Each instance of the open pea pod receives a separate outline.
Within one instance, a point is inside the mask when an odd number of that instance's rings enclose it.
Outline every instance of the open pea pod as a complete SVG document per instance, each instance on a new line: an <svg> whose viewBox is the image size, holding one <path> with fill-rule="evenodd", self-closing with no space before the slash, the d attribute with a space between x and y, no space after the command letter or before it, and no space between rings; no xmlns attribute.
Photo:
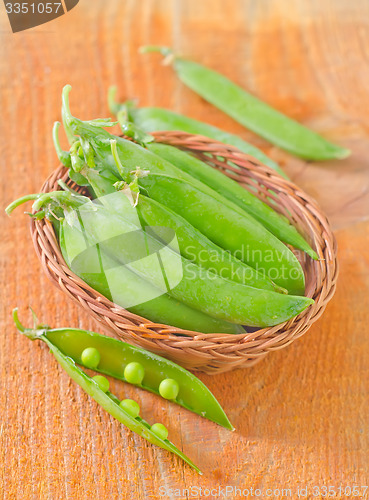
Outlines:
<svg viewBox="0 0 369 500"><path fill-rule="evenodd" d="M84 333L88 334L92 333L81 330L65 329L58 329L52 330L44 325L37 325L32 329L27 329L20 323L17 313L17 308L13 312L13 318L20 333L32 340L41 340L47 345L54 356L59 363L72 379L104 409L111 415L131 430L150 442L177 455L193 468L197 473L202 474L199 468L170 441L154 432L149 424L139 416L134 417L120 405L120 401L112 394L108 390L104 390L99 383L92 378L77 366L66 344L83 346L83 342L78 343ZM110 350L110 360L115 357L118 351ZM104 340L103 336L96 334L91 334L102 338ZM102 358L108 352L104 350ZM65 338L62 333L68 333ZM71 347L70 351L75 350Z"/></svg>
<svg viewBox="0 0 369 500"><path fill-rule="evenodd" d="M179 388L178 395L171 401L228 429L234 430L224 411L214 396L204 384L194 375L182 367L164 358L146 350L107 336L93 332L80 329L66 328L50 329L44 327L41 340L45 339L63 354L77 363L90 369L82 360L82 353L88 348L93 348L98 351L100 360L94 370L104 374L129 383L125 375L125 368L131 363L139 363L143 369L144 376L141 382L132 384L159 395L159 387L162 381L169 379L176 381ZM40 338L33 333L33 338Z"/></svg>

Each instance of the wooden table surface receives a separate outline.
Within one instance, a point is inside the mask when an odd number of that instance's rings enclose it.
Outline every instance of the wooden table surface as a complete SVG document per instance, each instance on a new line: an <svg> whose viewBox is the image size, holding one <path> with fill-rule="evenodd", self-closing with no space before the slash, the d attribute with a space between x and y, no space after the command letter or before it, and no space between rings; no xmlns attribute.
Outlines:
<svg viewBox="0 0 369 500"><path fill-rule="evenodd" d="M202 468L204 475L200 478L178 459L146 442L108 416L69 379L46 349L18 335L10 318L12 307L19 306L22 320L29 320L27 305L32 305L42 321L54 326L99 328L90 318L49 283L42 273L30 240L27 217L19 209L11 218L1 215L1 259L2 281L0 352L0 495L1 499L93 499L222 498L227 486L227 498L242 498L242 490L249 489L250 498L263 494L265 498L298 498L298 487L310 498L324 498L324 488L318 492L314 487L334 486L338 498L339 488L359 486L360 496L352 494L342 498L367 498L360 488L369 484L369 332L369 234L367 222L352 224L366 214L365 200L368 160L369 5L367 1L283 0L279 1L157 0L82 0L71 12L45 25L12 35L4 8L0 6L1 158L2 207L18 196L38 190L44 178L57 164L51 138L52 121L60 119L61 89L66 82L72 84L71 111L85 119L108 115L106 96L108 85L118 84L120 98L139 98L141 104L169 107L243 135L283 162L291 176L318 198L334 221L339 246L340 276L337 292L323 316L306 335L289 347L269 355L253 368L215 376L199 375L223 405L237 430L233 434L153 395L113 381L111 386L116 395L136 398L151 421L162 421L169 429L172 440ZM165 44L194 59L217 69L289 115L322 132L326 136L352 148L354 154L348 163L308 164L275 150L209 105L179 83L170 68L159 65L159 56L139 56L137 48L147 43ZM350 193L351 200L342 201L345 193Z"/></svg>

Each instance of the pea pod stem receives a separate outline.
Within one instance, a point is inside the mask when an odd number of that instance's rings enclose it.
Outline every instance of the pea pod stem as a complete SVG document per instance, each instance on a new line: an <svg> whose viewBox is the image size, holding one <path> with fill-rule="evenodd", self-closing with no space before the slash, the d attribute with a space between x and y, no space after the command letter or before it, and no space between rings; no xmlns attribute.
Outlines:
<svg viewBox="0 0 369 500"><path fill-rule="evenodd" d="M162 439L152 432L147 422L140 418L134 418L120 406L116 397L109 393L105 393L94 380L78 367L73 359L66 355L48 338L48 334L51 330L46 327L30 329L24 327L19 320L17 309L13 309L13 318L20 333L32 340L41 340L46 344L60 365L73 380L104 409L112 416L131 430L152 443L177 455L199 474L202 474L199 468L171 442L166 439Z"/></svg>
<svg viewBox="0 0 369 500"><path fill-rule="evenodd" d="M117 90L117 86L110 86L108 90L108 95L107 93L108 101L108 106L112 114L117 115L120 110L124 110L127 108L123 108L116 99Z"/></svg>
<svg viewBox="0 0 369 500"><path fill-rule="evenodd" d="M59 136L60 122L56 121L53 126L52 134L54 146L59 160L61 163L67 167L70 167L71 165L70 155L69 152L62 150L60 143Z"/></svg>
<svg viewBox="0 0 369 500"><path fill-rule="evenodd" d="M14 209L25 203L29 201L36 201L40 196L40 194L30 194L19 198L15 200L6 207L5 211L9 216L13 211Z"/></svg>
<svg viewBox="0 0 369 500"><path fill-rule="evenodd" d="M71 114L69 104L69 94L72 86L68 84L64 86L62 93L62 119L64 127L68 140L71 146L75 142L76 138L71 129L70 126L69 118Z"/></svg>
<svg viewBox="0 0 369 500"><path fill-rule="evenodd" d="M122 119L124 116L126 120L129 120L129 114L131 109L136 107L137 103L135 99L128 100L121 104L116 98L117 92L117 88L114 84L114 86L109 86L107 95L108 105L110 111L113 115L117 116L119 112L123 112Z"/></svg>
<svg viewBox="0 0 369 500"><path fill-rule="evenodd" d="M130 137L138 144L144 146L154 141L154 137L143 130L132 122L127 119L127 112L123 109L117 112L117 118L122 131L125 136Z"/></svg>
<svg viewBox="0 0 369 500"><path fill-rule="evenodd" d="M173 55L171 51L166 47L151 46L142 50L146 52L159 52L166 57L167 62L172 62L177 75L182 82L206 100L241 124L277 146L297 156L311 160L345 159L349 156L350 150L332 143L316 133L283 114L249 93L222 75L202 65Z"/></svg>
<svg viewBox="0 0 369 500"><path fill-rule="evenodd" d="M67 135L71 146L79 138L75 136L75 131L73 127L73 124L76 120L71 113L70 108L69 99L69 95L72 88L71 85L68 84L63 87L62 94L62 114L63 122L65 129ZM119 122L112 122L110 118L99 118L95 119L82 122L96 130L96 128L111 127L117 124Z"/></svg>
<svg viewBox="0 0 369 500"><path fill-rule="evenodd" d="M24 212L35 219L40 220L46 217L54 224L54 227L60 226L60 221L65 219L66 213L71 214L70 217L75 216L75 209L83 205L89 204L90 209L94 210L94 206L89 198L82 196L75 192L59 179L58 183L63 187L64 191L54 191L47 193L38 193L24 196L14 201L5 209L7 214L10 215L13 210L19 206L29 201L34 201L32 208L33 212ZM59 217L55 212L57 211L62 212L63 216ZM68 219L68 225L72 221Z"/></svg>

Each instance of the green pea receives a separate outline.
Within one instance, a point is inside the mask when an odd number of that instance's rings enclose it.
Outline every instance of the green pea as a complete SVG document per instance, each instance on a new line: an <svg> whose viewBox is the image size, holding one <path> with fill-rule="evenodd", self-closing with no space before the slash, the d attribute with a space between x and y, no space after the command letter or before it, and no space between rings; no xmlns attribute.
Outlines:
<svg viewBox="0 0 369 500"><path fill-rule="evenodd" d="M173 379L167 378L169 379L165 379L160 383L159 388L159 392L162 397L169 400L176 399L177 396L179 391L179 386L177 381Z"/></svg>
<svg viewBox="0 0 369 500"><path fill-rule="evenodd" d="M97 375L91 378L99 385L99 386L102 391L106 393L109 389L109 382L105 377L100 375Z"/></svg>
<svg viewBox="0 0 369 500"><path fill-rule="evenodd" d="M119 406L132 416L134 418L135 418L139 415L140 409L140 408L139 404L135 401L131 399L125 399L120 402Z"/></svg>
<svg viewBox="0 0 369 500"><path fill-rule="evenodd" d="M131 362L125 367L124 372L124 376L127 382L140 385L144 377L144 368L140 363L136 362Z"/></svg>
<svg viewBox="0 0 369 500"><path fill-rule="evenodd" d="M99 351L95 348L93 347L89 347L85 349L84 349L81 355L81 358L82 364L88 368L93 369L97 368L100 362L101 358Z"/></svg>
<svg viewBox="0 0 369 500"><path fill-rule="evenodd" d="M160 423L156 423L151 426L151 431L159 437L159 438L164 440L167 439L168 434L168 430L167 429L163 424Z"/></svg>

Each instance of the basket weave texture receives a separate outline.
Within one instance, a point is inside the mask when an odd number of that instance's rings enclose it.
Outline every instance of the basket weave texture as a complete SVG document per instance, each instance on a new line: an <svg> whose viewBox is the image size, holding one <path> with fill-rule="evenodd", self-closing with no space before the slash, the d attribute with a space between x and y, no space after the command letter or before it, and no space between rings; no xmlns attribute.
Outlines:
<svg viewBox="0 0 369 500"><path fill-rule="evenodd" d="M185 149L240 183L247 189L269 204L277 202L273 207L286 216L307 240L318 254L320 261L314 261L300 252L296 253L304 269L306 280L306 295L314 299L315 303L293 319L273 327L261 329L255 332L235 335L225 334L206 334L183 330L163 324L153 323L118 306L96 292L70 270L63 258L50 221L31 219L31 232L34 245L44 271L51 281L99 322L105 331L129 343L140 346L170 359L189 369L213 374L254 365L269 352L285 347L304 334L321 315L335 291L338 270L336 241L327 219L314 200L289 181L284 179L271 169L233 147L216 142L210 139L181 132L159 132L154 134L157 141ZM60 178L73 186L64 167L60 166L51 174L42 187L42 192L60 189L57 182Z"/></svg>

